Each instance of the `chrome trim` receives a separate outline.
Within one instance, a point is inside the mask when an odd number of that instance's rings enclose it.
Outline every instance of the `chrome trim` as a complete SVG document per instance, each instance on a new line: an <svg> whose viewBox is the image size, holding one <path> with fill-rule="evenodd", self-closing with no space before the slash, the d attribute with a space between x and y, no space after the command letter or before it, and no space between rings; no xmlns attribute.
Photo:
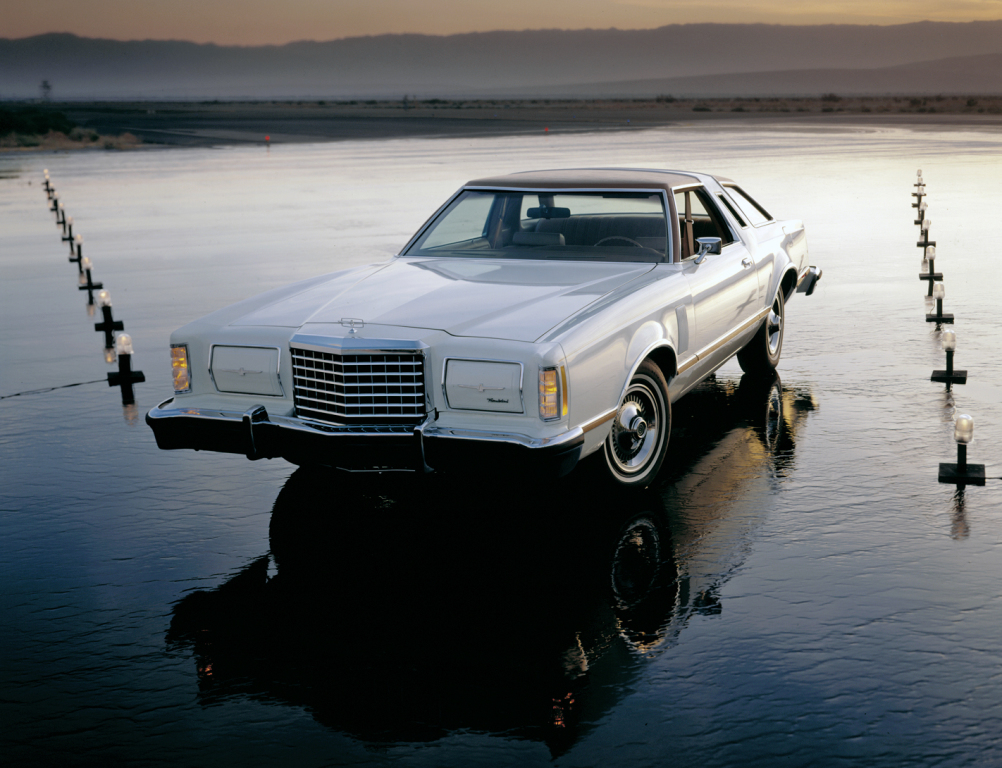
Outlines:
<svg viewBox="0 0 1002 768"><path fill-rule="evenodd" d="M381 413L376 411L348 415L332 413L331 416L340 416L338 420L324 421L300 413L297 418L338 426L347 420L371 418L377 419L392 418L408 419L411 423L403 426L413 429L418 418L426 418L432 409L431 398L428 386L429 345L413 340L385 340L338 338L297 334L290 341L290 362L293 373L293 411L298 412L299 406L296 398L329 405L334 401L330 398L320 399L304 394L297 395L295 350L314 352L342 357L346 355L409 355L420 360L421 372L421 383L403 383L396 385L416 390L409 397L421 392L424 396L423 401L424 413L407 415ZM348 388L365 386L341 382L343 407L347 408L350 398L356 398L361 396L349 393ZM329 394L330 390L322 390L303 384L298 388L304 392L310 391ZM367 364L346 362L342 359L339 363L342 368ZM329 383L309 376L299 376L303 380L320 383ZM395 375L417 378L418 373L400 373ZM372 348L372 344L386 344L386 347ZM323 410L304 405L304 407L314 411ZM408 364L417 366L417 362Z"/></svg>
<svg viewBox="0 0 1002 768"><path fill-rule="evenodd" d="M618 412L618 406L581 426L582 433L587 433L613 419Z"/></svg>
<svg viewBox="0 0 1002 768"><path fill-rule="evenodd" d="M446 357L443 361L441 383L443 398L446 408L450 410L492 413L513 413L509 411L501 411L482 409L473 409L455 408L449 403L446 382L448 361L452 360L474 362L517 364L520 368L519 391L521 413L525 414L524 395L524 364L520 361L512 360L462 357Z"/></svg>
<svg viewBox="0 0 1002 768"><path fill-rule="evenodd" d="M217 393L230 395L277 398L285 398L284 386L282 382L281 375L282 348L278 346L268 346L240 344L210 343L208 361L208 373L213 386ZM246 348L257 349L273 349L278 351L276 377L281 391L281 395L271 395L259 393L249 393L225 391L220 389L216 383L212 369L212 363L214 351L217 346ZM260 372L247 371L247 373L258 373Z"/></svg>
<svg viewBox="0 0 1002 768"><path fill-rule="evenodd" d="M655 349L667 348L672 351L676 359L676 375L682 371L678 364L678 353L668 340L662 339L648 346L636 359L627 377L619 395L614 412L618 412L620 406L630 385L633 376L639 368L643 361L646 360ZM670 377L666 376L666 383L670 382Z"/></svg>
<svg viewBox="0 0 1002 768"><path fill-rule="evenodd" d="M678 364L677 368L677 372L680 374L687 370L698 362L699 358L694 354L688 358L683 362Z"/></svg>
<svg viewBox="0 0 1002 768"><path fill-rule="evenodd" d="M701 360L747 330L767 316L771 310L771 304L770 307L764 308L732 331L721 337L697 352L695 356L699 360Z"/></svg>
<svg viewBox="0 0 1002 768"><path fill-rule="evenodd" d="M321 352L342 351L346 350L353 354L378 354L396 351L422 351L428 349L428 345L418 340L400 339L379 339L338 337L304 334L294 334L289 341L290 345Z"/></svg>
<svg viewBox="0 0 1002 768"><path fill-rule="evenodd" d="M165 408L174 401L172 397L149 410L148 417L155 420L183 417L234 423L244 422L245 417L256 425L266 424L313 434L322 434L334 437L410 437L418 433L422 438L431 437L488 442L499 442L519 445L532 449L548 448L574 442L583 436L583 431L580 427L548 437L533 437L519 433L442 427L434 426L434 418L431 414L419 425L355 426L342 426L304 420L294 417L267 414L267 420L259 418L260 411L263 407L259 405L244 411L233 411L199 408Z"/></svg>
<svg viewBox="0 0 1002 768"><path fill-rule="evenodd" d="M551 437L535 438L519 433L495 432L467 429L430 426L425 424L417 428L423 437L437 437L484 442L500 442L519 445L532 449L538 449L562 445L575 441L583 436L583 430L579 427Z"/></svg>

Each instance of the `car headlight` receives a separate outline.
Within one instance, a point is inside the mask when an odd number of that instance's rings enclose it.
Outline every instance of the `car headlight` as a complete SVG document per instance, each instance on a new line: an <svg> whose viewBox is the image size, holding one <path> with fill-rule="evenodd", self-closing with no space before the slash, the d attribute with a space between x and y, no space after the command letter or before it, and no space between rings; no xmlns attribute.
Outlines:
<svg viewBox="0 0 1002 768"><path fill-rule="evenodd" d="M461 359L447 359L445 363L445 393L449 409L522 413L522 366L519 362Z"/></svg>
<svg viewBox="0 0 1002 768"><path fill-rule="evenodd" d="M279 375L280 351L278 347L261 347L226 345L213 345L210 351L210 373L217 390L225 393L248 394L280 397L284 394Z"/></svg>
<svg viewBox="0 0 1002 768"><path fill-rule="evenodd" d="M189 371L187 346L183 344L171 345L171 354L173 385L175 393L178 394L189 391L191 387L191 383Z"/></svg>
<svg viewBox="0 0 1002 768"><path fill-rule="evenodd" d="M557 420L567 415L568 407L566 372L564 366L548 368L539 369L539 414L541 419L545 421Z"/></svg>

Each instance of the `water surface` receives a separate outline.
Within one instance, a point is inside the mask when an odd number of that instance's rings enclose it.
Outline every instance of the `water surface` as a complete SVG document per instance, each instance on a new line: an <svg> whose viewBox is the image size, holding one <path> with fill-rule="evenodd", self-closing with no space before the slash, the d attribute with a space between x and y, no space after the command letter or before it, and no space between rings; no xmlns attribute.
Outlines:
<svg viewBox="0 0 1002 768"><path fill-rule="evenodd" d="M290 758L304 765L632 765L981 764L1002 761L997 724L1002 713L1000 480L961 492L936 482L938 462L953 460L952 416L971 412L978 426L970 455L998 479L1002 423L997 296L1002 267L992 249L1002 137L988 131L679 128L567 136L377 141L253 148L0 156L0 263L8 288L0 314L0 734L0 750L12 763L267 764ZM597 166L690 168L734 177L776 216L804 219L813 262L826 273L814 296L791 301L779 380L745 381L734 363L676 405L672 453L655 489L635 494L610 494L579 472L556 486L511 488L450 478L358 478L234 456L158 450L142 415L169 394L168 335L174 328L221 306L296 279L387 258L468 178L530 168ZM38 182L46 166L135 346L134 363L146 376L131 410L101 382L11 398L19 392L101 380L110 368ZM959 339L956 366L970 370L969 384L949 392L927 379L943 362L937 325L929 323L909 194L917 166L926 173L933 230Z"/></svg>

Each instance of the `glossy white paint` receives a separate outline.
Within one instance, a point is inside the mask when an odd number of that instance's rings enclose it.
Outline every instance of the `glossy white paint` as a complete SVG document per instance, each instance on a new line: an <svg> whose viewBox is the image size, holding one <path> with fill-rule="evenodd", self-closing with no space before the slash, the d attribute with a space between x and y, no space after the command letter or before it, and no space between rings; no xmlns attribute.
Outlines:
<svg viewBox="0 0 1002 768"><path fill-rule="evenodd" d="M268 414L294 418L289 342L294 333L364 344L406 339L424 348L427 406L439 433L487 432L531 440L546 440L577 431L584 433L583 455L599 449L609 432L610 421L636 368L650 356L663 367L672 399L678 399L741 348L751 338L786 275L806 269L807 249L801 221L778 221L740 228L727 211L720 211L738 240L699 264L676 255L672 263L650 263L448 257L436 258L399 256L387 262L315 278L231 306L177 330L170 341L188 345L192 377L191 393L175 396L174 407L244 413L262 400L259 395L218 392L208 373L211 348L276 347L282 351L278 369L285 393L267 398ZM568 416L548 423L539 419L538 369L565 365L569 397ZM714 178L688 173L686 185L699 181L714 196L724 191ZM667 188L671 237L677 244L680 233L671 191Z"/></svg>

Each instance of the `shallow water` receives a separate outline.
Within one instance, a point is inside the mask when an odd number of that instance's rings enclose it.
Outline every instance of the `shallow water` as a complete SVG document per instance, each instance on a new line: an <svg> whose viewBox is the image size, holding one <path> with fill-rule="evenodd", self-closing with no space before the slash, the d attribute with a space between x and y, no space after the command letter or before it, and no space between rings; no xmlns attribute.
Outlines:
<svg viewBox="0 0 1002 768"><path fill-rule="evenodd" d="M998 479L1002 420L997 287L1002 269L987 228L996 218L1002 137L987 131L679 128L567 136L382 141L255 148L0 156L0 264L9 286L0 313L0 749L7 762L262 764L290 758L304 765L599 765L978 764L1000 762L1002 521L999 479L961 491L936 482L938 462L956 460L951 423L956 411L973 414L978 428L969 455ZM676 405L672 453L656 488L641 494L609 494L576 473L561 484L514 493L443 477L378 479L300 471L281 460L250 462L238 456L158 451L142 415L169 394L168 333L190 319L273 286L392 254L448 195L469 178L528 168L596 165L694 168L733 177L778 216L805 219L813 262L826 271L814 296L791 301L779 383L744 382L734 362ZM39 184L46 166L135 346L134 364L147 375L130 410L103 382L9 398L19 392L103 379L109 367ZM969 383L947 392L928 378L944 361L926 299L910 193L916 167L924 170L949 311L957 315L957 367L970 370Z"/></svg>

